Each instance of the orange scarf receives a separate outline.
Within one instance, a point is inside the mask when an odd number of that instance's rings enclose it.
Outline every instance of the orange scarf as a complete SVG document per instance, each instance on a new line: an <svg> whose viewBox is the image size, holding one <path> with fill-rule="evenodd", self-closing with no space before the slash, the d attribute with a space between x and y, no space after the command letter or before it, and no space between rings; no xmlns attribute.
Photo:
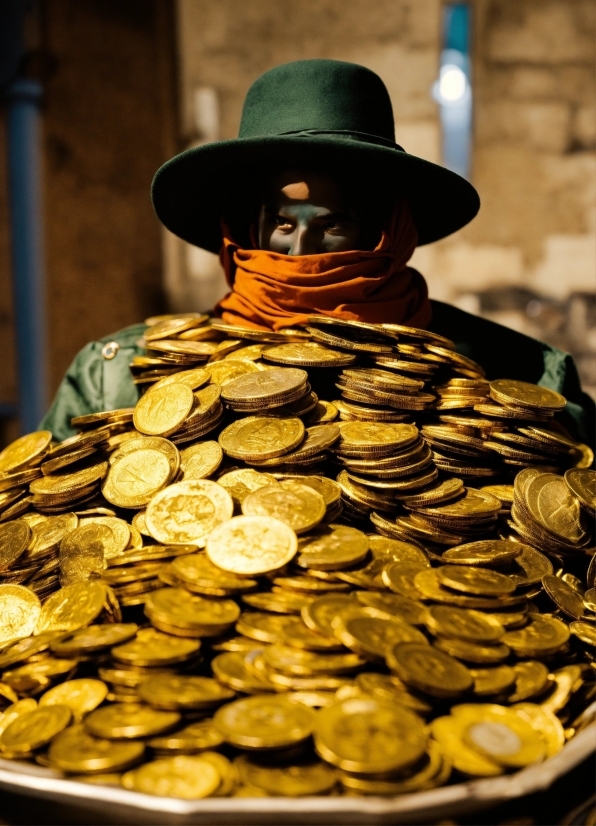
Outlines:
<svg viewBox="0 0 596 826"><path fill-rule="evenodd" d="M242 249L233 241L228 227L222 221L223 245L220 256L231 291L215 306L215 313L228 323L259 329L279 329L306 323L309 315L318 314L345 320L356 320L371 323L395 323L424 328L430 321L431 311L426 282L419 272L406 265L416 246L418 237L408 204L402 199L394 209L388 230L384 230L379 245L372 251L344 251L301 256L291 256L258 249Z"/></svg>

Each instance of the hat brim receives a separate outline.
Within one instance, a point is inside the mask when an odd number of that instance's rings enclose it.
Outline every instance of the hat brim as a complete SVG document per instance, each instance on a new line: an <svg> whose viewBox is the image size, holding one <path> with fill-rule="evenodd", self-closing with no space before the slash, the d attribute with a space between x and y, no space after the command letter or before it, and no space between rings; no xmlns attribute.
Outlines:
<svg viewBox="0 0 596 826"><path fill-rule="evenodd" d="M350 171L379 176L379 187L386 192L388 187L403 195L410 205L419 236L419 246L436 241L458 230L474 218L480 208L480 199L474 187L462 177L443 167L397 149L334 135L285 135L235 139L202 145L185 151L168 161L157 171L152 184L152 200L157 216L170 231L191 244L218 253L222 243L220 219L240 202L247 201L247 194L268 170L315 164L318 169L327 159L334 168L345 163Z"/></svg>

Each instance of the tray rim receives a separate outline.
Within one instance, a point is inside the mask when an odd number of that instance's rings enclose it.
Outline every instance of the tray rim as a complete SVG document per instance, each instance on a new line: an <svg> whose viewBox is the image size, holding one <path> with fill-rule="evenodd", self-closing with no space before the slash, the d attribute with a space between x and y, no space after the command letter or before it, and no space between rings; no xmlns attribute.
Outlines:
<svg viewBox="0 0 596 826"><path fill-rule="evenodd" d="M300 798L273 797L261 798L208 798L192 801L146 795L111 786L96 786L63 778L51 769L0 759L0 788L6 791L88 809L102 807L104 814L115 808L123 822L149 822L145 818L151 815L169 816L169 822L205 823L204 817L211 817L213 822L226 822L226 817L259 816L259 823L276 823L284 815L291 818L287 822L314 823L332 815L341 816L345 823L404 823L439 813L443 815L473 811L531 793L545 790L557 779L568 772L596 750L596 721L589 724L564 746L559 753L541 763L526 767L514 774L474 780L430 790L390 798L384 797L315 796ZM332 819L327 822L343 822Z"/></svg>

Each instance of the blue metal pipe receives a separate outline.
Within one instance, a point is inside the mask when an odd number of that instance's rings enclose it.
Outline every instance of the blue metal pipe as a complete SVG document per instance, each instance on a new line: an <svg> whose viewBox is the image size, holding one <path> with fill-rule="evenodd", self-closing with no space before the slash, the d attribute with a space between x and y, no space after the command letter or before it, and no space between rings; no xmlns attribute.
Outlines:
<svg viewBox="0 0 596 826"><path fill-rule="evenodd" d="M46 410L47 400L45 306L40 139L40 110L42 95L42 85L36 81L21 78L14 81L7 90L8 161L12 250L13 290L16 332L20 427L22 432L30 432L36 429Z"/></svg>

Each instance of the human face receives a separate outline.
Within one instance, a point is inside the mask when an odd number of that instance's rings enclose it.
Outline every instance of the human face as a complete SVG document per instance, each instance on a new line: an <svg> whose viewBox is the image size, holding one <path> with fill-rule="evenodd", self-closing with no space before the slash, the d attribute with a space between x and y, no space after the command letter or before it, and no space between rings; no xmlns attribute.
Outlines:
<svg viewBox="0 0 596 826"><path fill-rule="evenodd" d="M285 172L275 178L261 207L258 224L258 242L259 248L287 255L298 256L359 249L362 236L362 221L357 211L349 203L332 177L321 174L297 172Z"/></svg>

